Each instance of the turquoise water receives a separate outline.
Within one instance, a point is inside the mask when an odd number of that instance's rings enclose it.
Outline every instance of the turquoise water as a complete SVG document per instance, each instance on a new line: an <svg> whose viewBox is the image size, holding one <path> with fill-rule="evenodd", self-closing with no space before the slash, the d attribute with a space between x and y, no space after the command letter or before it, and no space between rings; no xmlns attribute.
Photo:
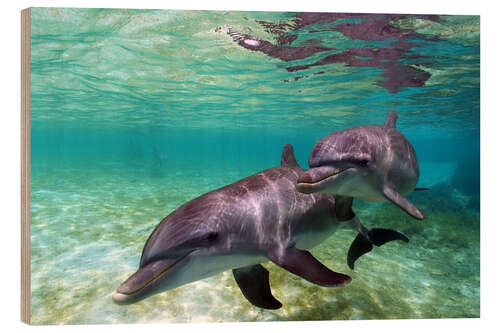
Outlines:
<svg viewBox="0 0 500 333"><path fill-rule="evenodd" d="M33 8L31 25L31 119L31 251L32 323L41 324L251 321L479 317L479 296L479 16L399 16L367 15L309 16L295 13L135 10L105 10ZM352 275L353 282L342 288L319 287L266 262L274 295L285 305L277 311L255 309L242 295L229 271L124 307L112 303L111 294L137 268L144 242L160 220L182 204L202 194L279 164L283 145L291 142L300 165L306 169L309 154L316 141L334 131L363 124L382 124L390 108L399 113L398 127L413 144L419 158L421 175L418 186L431 188L426 192L412 193L408 198L427 214L423 221L414 220L389 203L377 204L355 201L355 211L366 226L398 229L410 237L410 244L390 243L363 256L352 272L346 265L346 253L356 234L352 231L339 231L311 252L329 268ZM249 40L272 45L265 49L252 49L234 33ZM287 47L294 59L282 59Z"/></svg>

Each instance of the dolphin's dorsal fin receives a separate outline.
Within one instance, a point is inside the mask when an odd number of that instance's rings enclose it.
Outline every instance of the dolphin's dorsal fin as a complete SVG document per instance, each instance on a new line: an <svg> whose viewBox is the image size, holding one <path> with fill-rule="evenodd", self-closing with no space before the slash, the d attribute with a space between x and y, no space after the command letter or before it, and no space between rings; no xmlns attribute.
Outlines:
<svg viewBox="0 0 500 333"><path fill-rule="evenodd" d="M411 216L421 221L424 217L424 214L401 194L390 187L386 185L383 190L384 196L390 201L399 207Z"/></svg>
<svg viewBox="0 0 500 333"><path fill-rule="evenodd" d="M385 124L385 127L392 128L396 128L396 122L398 117L396 112L394 111L396 110L390 110L387 116Z"/></svg>
<svg viewBox="0 0 500 333"><path fill-rule="evenodd" d="M286 144L283 149L283 151L281 161L281 166L284 167L296 168L300 168L300 167L295 158L294 154L294 150L291 144Z"/></svg>

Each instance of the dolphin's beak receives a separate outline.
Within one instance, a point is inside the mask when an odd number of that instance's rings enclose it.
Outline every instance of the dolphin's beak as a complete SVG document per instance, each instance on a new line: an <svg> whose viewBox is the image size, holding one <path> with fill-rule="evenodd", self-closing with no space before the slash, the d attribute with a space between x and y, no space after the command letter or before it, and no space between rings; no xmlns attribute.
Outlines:
<svg viewBox="0 0 500 333"><path fill-rule="evenodd" d="M116 293L113 293L112 298L115 303L123 305L128 304L134 303L136 301L132 300L135 298L133 296L124 294L118 292L114 292Z"/></svg>
<svg viewBox="0 0 500 333"><path fill-rule="evenodd" d="M176 259L164 259L155 261L140 268L117 288L116 292L112 295L112 299L118 304L122 305L134 303L143 299L155 293L161 283L176 264L185 258L186 256Z"/></svg>
<svg viewBox="0 0 500 333"><path fill-rule="evenodd" d="M297 181L296 188L299 192L308 194L317 192L321 190L326 187L329 178L338 174L345 170L331 166L322 166L320 167L312 168L302 173L299 177Z"/></svg>

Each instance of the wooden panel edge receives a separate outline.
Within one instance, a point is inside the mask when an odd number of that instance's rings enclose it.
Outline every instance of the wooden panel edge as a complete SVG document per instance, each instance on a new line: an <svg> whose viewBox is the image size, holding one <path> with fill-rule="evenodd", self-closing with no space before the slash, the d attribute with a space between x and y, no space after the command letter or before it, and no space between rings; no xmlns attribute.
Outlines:
<svg viewBox="0 0 500 333"><path fill-rule="evenodd" d="M21 11L21 321L27 324L31 324L31 305L30 238L30 145L30 45L30 30L31 10L28 8Z"/></svg>

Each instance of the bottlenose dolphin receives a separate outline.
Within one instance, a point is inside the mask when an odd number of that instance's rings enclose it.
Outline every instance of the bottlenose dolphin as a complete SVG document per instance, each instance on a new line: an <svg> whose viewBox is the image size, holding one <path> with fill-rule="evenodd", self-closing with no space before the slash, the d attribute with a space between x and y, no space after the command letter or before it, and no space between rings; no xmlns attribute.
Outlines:
<svg viewBox="0 0 500 333"><path fill-rule="evenodd" d="M309 158L309 170L301 174L297 183L297 191L304 193L327 193L352 197L372 202L390 201L415 218L420 220L424 218L424 214L403 196L415 190L424 190L424 188L415 188L419 177L419 168L415 151L413 147L403 134L396 129L397 113L391 109L384 125L371 125L355 127L333 133L320 140L314 147Z"/></svg>
<svg viewBox="0 0 500 333"><path fill-rule="evenodd" d="M258 173L237 182L205 194L183 205L162 220L149 237L143 250L138 270L120 285L112 297L118 304L129 304L158 293L232 269L234 277L243 294L253 305L268 309L279 309L282 304L272 296L269 281L269 272L260 264L269 260L288 271L318 285L329 287L344 286L352 280L350 276L332 271L311 255L307 250L322 242L339 228L351 228L359 231L365 241L349 249L348 263L351 268L357 258L371 249L372 244L379 245L394 239L409 241L404 235L389 229L366 229L352 212L352 198L337 197L327 194L305 194L297 192L295 187L300 174L304 171L296 162L291 145L286 145L283 151L281 165Z"/></svg>

